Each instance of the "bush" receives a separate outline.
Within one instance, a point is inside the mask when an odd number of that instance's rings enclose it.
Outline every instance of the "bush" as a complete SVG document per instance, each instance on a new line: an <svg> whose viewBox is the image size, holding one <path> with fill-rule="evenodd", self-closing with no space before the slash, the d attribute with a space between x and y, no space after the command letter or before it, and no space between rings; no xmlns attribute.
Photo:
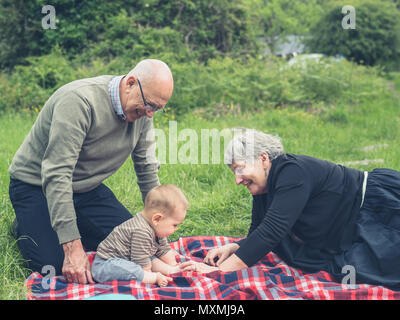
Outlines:
<svg viewBox="0 0 400 320"><path fill-rule="evenodd" d="M184 45L192 51L199 52L201 62L225 53L233 54L252 53L256 48L254 39L249 31L250 26L252 22L248 15L248 6L245 1L239 0L199 0L195 1L191 0L153 0L135 1L123 1L129 5L125 6L129 16L133 18L137 25L143 27L150 27L158 29L168 27L179 32L182 37Z"/></svg>
<svg viewBox="0 0 400 320"><path fill-rule="evenodd" d="M56 29L42 29L42 18L46 16L42 12L42 7L48 4L45 0L24 1L20 0L0 0L0 68L9 68L15 65L23 63L25 57L42 55L47 54L56 46L62 48L69 57L81 52L87 45L91 41L95 41L98 35L104 31L104 24L108 17L117 14L120 7L120 3L112 1L91 0L87 1L63 0L55 0L50 3L56 8Z"/></svg>
<svg viewBox="0 0 400 320"><path fill-rule="evenodd" d="M176 83L171 105L175 106L178 114L198 108L208 109L203 115L211 117L238 109L245 111L285 105L290 105L300 107L308 107L314 104L330 104L349 103L356 104L367 99L373 99L387 92L385 80L379 76L380 70L375 68L360 66L345 60L338 62L333 62L329 59L324 60L320 63L308 63L304 65L289 66L285 61L273 58L260 60L256 59L249 60L224 58L210 60L207 65L194 64L182 64L172 66Z"/></svg>
<svg viewBox="0 0 400 320"><path fill-rule="evenodd" d="M307 108L313 105L348 104L356 104L367 99L373 99L387 92L386 80L380 77L380 69L376 67L368 67L355 64L344 59L339 62L327 58L319 62L289 65L285 60L272 57L265 59L248 58L244 59L222 58L210 59L206 64L195 61L183 63L171 58L167 61L174 75L174 92L167 106L178 116L194 110L203 116L211 118L230 112L239 112L286 105ZM107 62L101 59L94 59L84 65L81 60L88 56L84 55L71 62L63 54L60 48L45 56L27 59L28 65L18 66L10 76L0 76L0 90L4 93L0 102L0 110L41 108L50 95L58 88L64 84L77 79L96 76L103 74L125 74L144 57L125 58L120 56ZM151 55L144 58L160 58ZM150 33L149 40L155 35Z"/></svg>
<svg viewBox="0 0 400 320"><path fill-rule="evenodd" d="M21 65L16 67L14 72L10 76L3 74L0 78L0 90L5 93L0 101L0 111L9 110L40 109L52 93L60 86L71 81L76 80L77 72L71 64L63 55L60 49L55 48L51 54L46 55L39 57L26 58L26 65Z"/></svg>
<svg viewBox="0 0 400 320"><path fill-rule="evenodd" d="M341 11L343 6L349 3L337 4L330 9L317 23L311 30L312 37L307 41L307 45L312 52L323 53L332 56L340 53L350 60L367 65L374 65L379 64L384 65L388 68L400 68L400 13L393 2L386 1L372 2L360 1L354 5L356 12L356 29L343 29L341 22L344 16Z"/></svg>
<svg viewBox="0 0 400 320"><path fill-rule="evenodd" d="M23 63L26 56L47 54L58 45L70 60L90 48L94 48L90 53L103 57L115 58L123 49L130 51L130 55L141 56L158 54L162 51L181 60L186 58L188 50L194 54L189 54L190 59L196 58L202 61L225 54L240 55L254 52L256 48L255 42L249 31L250 20L247 15L247 6L240 0L203 0L199 1L183 0L146 0L142 1L124 0L107 1L93 0L82 1L68 0L55 0L51 2L56 11L56 29L43 29L40 22L44 16L41 12L43 6L47 4L44 0L24 1L0 0L0 68L11 68L15 65Z"/></svg>
<svg viewBox="0 0 400 320"><path fill-rule="evenodd" d="M110 61L117 57L121 60L133 61L140 57L156 56L160 59L166 61L174 60L175 61L184 61L190 58L197 59L198 55L197 56L184 45L183 37L181 33L168 27L157 29L149 27L139 27L133 17L128 16L126 11L122 10L119 14L109 19L105 27L105 32L99 36L99 42L90 44L88 50L78 58L82 61L90 61L94 57L98 57Z"/></svg>

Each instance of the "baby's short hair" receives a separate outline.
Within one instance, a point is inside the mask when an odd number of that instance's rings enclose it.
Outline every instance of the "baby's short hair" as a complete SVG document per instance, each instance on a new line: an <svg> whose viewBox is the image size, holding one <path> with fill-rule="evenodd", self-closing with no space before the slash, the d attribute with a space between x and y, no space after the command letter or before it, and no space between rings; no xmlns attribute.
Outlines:
<svg viewBox="0 0 400 320"><path fill-rule="evenodd" d="M182 191L176 186L172 184L163 184L165 185L160 185L150 190L146 196L144 206L144 210L150 213L150 212L159 211L167 215L172 215L175 211L178 206L181 205L186 209L188 205L188 201Z"/></svg>

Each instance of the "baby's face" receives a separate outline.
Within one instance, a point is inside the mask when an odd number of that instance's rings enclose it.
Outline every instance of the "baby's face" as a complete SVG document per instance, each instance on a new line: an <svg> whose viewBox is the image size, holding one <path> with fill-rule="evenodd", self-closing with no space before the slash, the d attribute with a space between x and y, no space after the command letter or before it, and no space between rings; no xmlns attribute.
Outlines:
<svg viewBox="0 0 400 320"><path fill-rule="evenodd" d="M154 227L156 235L160 238L164 238L169 236L173 234L178 228L179 224L181 224L185 218L186 214L186 209L177 209L172 215L168 216L165 215L155 227Z"/></svg>

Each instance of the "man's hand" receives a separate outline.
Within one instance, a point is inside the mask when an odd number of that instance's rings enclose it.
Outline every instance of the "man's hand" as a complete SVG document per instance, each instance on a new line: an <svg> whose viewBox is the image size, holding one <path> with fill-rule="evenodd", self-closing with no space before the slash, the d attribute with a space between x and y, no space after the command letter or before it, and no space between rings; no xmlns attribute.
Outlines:
<svg viewBox="0 0 400 320"><path fill-rule="evenodd" d="M63 264L62 272L67 281L71 283L73 282L76 283L85 284L89 283L93 284L94 282L92 278L89 261L86 254L84 250L80 238L75 240L62 244L65 256Z"/></svg>

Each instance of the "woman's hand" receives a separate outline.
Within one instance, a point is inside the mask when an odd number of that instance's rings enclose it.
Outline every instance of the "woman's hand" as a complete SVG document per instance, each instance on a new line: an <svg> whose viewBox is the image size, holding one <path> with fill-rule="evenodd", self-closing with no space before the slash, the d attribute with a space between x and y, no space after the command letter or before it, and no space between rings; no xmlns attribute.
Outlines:
<svg viewBox="0 0 400 320"><path fill-rule="evenodd" d="M207 264L211 265L212 266L218 266L236 251L239 247L239 245L235 243L230 243L232 244L223 245L225 246L215 248L209 251L203 261ZM218 259L216 262L214 260Z"/></svg>
<svg viewBox="0 0 400 320"><path fill-rule="evenodd" d="M208 273L219 270L219 268L210 266L206 264L199 262L192 261L188 261L183 263L179 266L182 270L183 271L193 271L201 273Z"/></svg>

